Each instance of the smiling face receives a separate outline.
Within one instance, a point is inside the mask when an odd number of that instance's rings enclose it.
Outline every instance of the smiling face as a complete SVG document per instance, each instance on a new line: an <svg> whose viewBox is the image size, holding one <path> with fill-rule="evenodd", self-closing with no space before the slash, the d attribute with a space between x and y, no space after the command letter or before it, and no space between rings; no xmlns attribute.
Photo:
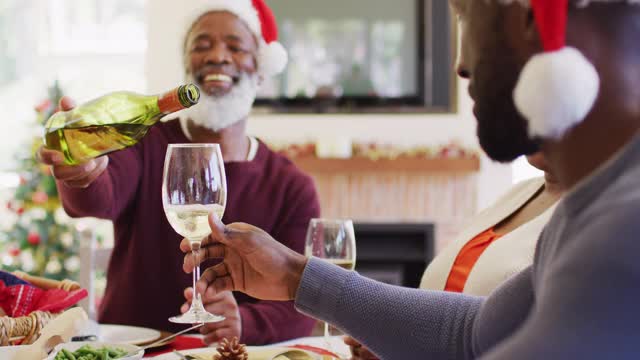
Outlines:
<svg viewBox="0 0 640 360"><path fill-rule="evenodd" d="M193 82L199 86L203 95L198 104L182 112L196 124L217 132L246 119L250 112L257 93L259 80L256 56L258 49L256 38L245 23L233 14L223 11L216 11L205 14L194 23L185 42L185 68L188 81Z"/></svg>
<svg viewBox="0 0 640 360"><path fill-rule="evenodd" d="M194 23L185 43L186 72L207 95L217 97L229 94L234 86L238 85L240 78L244 75L254 75L257 70L256 56L258 47L256 39L245 23L236 16L228 12L222 11L206 13Z"/></svg>
<svg viewBox="0 0 640 360"><path fill-rule="evenodd" d="M509 162L521 155L535 153L538 149L537 143L528 138L527 122L516 109L513 98L513 92L520 73L528 58L533 54L531 50L535 44L533 25L529 19L529 10L519 4L504 5L495 0L488 1L468 0L449 0L458 18L461 32L461 51L457 67L457 75L470 80L469 92L475 103L474 111L477 121L477 133L480 144L489 157L499 162Z"/></svg>

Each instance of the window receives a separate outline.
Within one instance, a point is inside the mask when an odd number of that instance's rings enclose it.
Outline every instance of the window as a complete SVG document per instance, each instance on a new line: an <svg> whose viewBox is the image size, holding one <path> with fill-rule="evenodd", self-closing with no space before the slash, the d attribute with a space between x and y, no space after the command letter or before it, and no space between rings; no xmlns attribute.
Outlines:
<svg viewBox="0 0 640 360"><path fill-rule="evenodd" d="M0 107L3 115L0 121L2 128L12 130L0 133L0 172L15 168L14 155L17 149L26 148L33 137L41 133L36 125L34 107L47 96L48 87L58 79L64 92L81 102L111 91L123 89L138 91L145 91L144 67L146 47L145 0L2 0L0 4Z"/></svg>

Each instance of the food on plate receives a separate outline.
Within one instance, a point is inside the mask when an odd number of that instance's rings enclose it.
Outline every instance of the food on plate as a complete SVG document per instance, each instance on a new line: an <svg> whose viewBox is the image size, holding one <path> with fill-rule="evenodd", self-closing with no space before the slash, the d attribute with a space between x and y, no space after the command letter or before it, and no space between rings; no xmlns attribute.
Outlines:
<svg viewBox="0 0 640 360"><path fill-rule="evenodd" d="M127 351L114 347L105 346L98 348L94 348L89 345L85 345L72 352L66 349L61 349L55 356L54 360L113 360L122 358L128 355Z"/></svg>

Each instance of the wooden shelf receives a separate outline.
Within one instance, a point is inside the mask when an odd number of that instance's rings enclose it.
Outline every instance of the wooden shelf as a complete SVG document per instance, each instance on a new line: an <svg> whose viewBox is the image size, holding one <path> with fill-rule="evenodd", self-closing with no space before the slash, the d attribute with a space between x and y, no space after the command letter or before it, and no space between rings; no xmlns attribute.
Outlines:
<svg viewBox="0 0 640 360"><path fill-rule="evenodd" d="M452 159L438 158L434 159L401 157L396 159L385 159L373 160L365 158L335 159L323 159L312 157L301 157L297 158L293 158L294 163L303 170L310 173L362 173L369 172L373 173L390 172L409 172L420 173L431 172L454 173L465 173L478 172L480 168L480 162L478 158L456 158Z"/></svg>

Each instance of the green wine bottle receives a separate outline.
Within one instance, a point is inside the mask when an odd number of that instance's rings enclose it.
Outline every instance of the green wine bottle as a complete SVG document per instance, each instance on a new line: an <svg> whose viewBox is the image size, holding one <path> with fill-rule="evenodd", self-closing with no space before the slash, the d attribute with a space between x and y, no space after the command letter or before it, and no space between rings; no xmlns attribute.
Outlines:
<svg viewBox="0 0 640 360"><path fill-rule="evenodd" d="M200 97L200 90L194 85L190 84L181 86L160 96L148 96L127 92L117 92L106 95L81 105L69 111L56 113L46 121L44 143L47 148L59 151L64 154L66 164L72 165L79 164L100 156L135 145L159 119L166 115L196 105Z"/></svg>

